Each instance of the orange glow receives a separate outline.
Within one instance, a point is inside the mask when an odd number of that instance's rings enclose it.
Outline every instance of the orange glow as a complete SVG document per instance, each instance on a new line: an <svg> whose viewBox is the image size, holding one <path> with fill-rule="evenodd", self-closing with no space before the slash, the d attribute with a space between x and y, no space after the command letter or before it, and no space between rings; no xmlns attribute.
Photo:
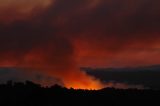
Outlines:
<svg viewBox="0 0 160 106"><path fill-rule="evenodd" d="M101 83L101 81L93 77L86 74L86 73L79 70L78 67L74 67L77 65L75 64L70 64L74 66L65 66L65 64L69 64L64 62L64 66L59 63L53 64L52 62L48 61L48 57L49 59L50 55L45 55L48 54L46 49L44 52L42 48L40 49L35 48L35 49L31 51L27 54L22 56L22 58L14 58L12 54L6 54L6 56L3 53L4 57L11 56L12 57L8 57L8 59L4 58L4 59L0 61L0 66L5 67L16 67L23 68L23 67L31 69L31 71L35 69L36 70L38 70L44 72L49 75L56 78L61 79L65 86L65 87L69 88L82 89L96 89L94 90L100 89L105 87L105 84ZM44 81L43 83L45 85L46 85ZM50 52L50 51L51 50L47 51ZM62 62L63 64L63 61L61 61ZM47 46L46 48L48 48ZM29 71L28 69L27 71Z"/></svg>
<svg viewBox="0 0 160 106"><path fill-rule="evenodd" d="M83 72L77 71L71 71L76 73L74 73L75 75L68 77L70 78L65 78L64 76L64 80L63 80L65 84L65 85L67 88L71 88L71 87L75 89L92 89L97 90L105 87L106 85L104 84L99 80L93 77L88 75Z"/></svg>

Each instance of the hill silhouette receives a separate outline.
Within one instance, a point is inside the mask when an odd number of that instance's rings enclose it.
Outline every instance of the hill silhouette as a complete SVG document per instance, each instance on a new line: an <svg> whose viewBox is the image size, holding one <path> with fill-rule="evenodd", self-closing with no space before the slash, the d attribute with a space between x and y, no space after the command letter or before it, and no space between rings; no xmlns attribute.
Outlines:
<svg viewBox="0 0 160 106"><path fill-rule="evenodd" d="M0 87L0 106L59 106L61 105L66 106L64 105L71 106L116 106L132 106L149 105L147 104L153 105L157 104L156 105L160 104L159 102L160 98L160 91L158 90L144 89L146 90L130 89L125 89L127 90L122 89L106 88L99 90L85 90L77 89L77 90L72 88L68 89L64 87L62 87L58 85L54 85L50 87L43 87L30 81L26 81L25 83L8 81L6 84L1 84Z"/></svg>

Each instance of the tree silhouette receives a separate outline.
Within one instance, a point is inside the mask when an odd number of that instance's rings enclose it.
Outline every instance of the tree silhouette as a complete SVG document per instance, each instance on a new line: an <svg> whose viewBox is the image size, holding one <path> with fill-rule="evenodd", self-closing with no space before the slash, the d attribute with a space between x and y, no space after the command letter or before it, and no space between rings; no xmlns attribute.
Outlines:
<svg viewBox="0 0 160 106"><path fill-rule="evenodd" d="M123 90L125 89L106 88L99 90L76 90L72 88L70 89L65 88L58 85L54 85L50 87L43 87L30 81L28 81L24 82L26 83L9 81L5 84L1 84L0 87L0 106L50 106L63 105L93 106L116 106L121 105L128 106L145 105L152 104L152 105L156 104L156 105L160 104L159 102L160 96L160 91L158 90L145 89L143 90L133 89L129 89Z"/></svg>

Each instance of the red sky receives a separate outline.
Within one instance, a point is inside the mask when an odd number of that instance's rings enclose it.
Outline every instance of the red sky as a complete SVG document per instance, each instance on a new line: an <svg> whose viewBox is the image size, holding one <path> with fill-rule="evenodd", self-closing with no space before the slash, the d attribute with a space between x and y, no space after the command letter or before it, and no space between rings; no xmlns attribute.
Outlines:
<svg viewBox="0 0 160 106"><path fill-rule="evenodd" d="M67 86L75 86L75 82L79 81L79 76L83 77L80 79L86 79L87 75L79 71L79 67L83 66L98 67L119 67L149 65L156 64L160 64L160 12L160 2L157 0L122 0L118 1L112 0L45 0L23 0L19 1L15 0L1 0L0 3L0 65L3 67L29 67L41 70L46 73L51 74L56 77L60 78L65 82ZM99 86L99 80L97 83L90 86ZM83 87L86 82L81 80ZM92 77L87 79L92 81ZM87 82L91 85L91 81Z"/></svg>

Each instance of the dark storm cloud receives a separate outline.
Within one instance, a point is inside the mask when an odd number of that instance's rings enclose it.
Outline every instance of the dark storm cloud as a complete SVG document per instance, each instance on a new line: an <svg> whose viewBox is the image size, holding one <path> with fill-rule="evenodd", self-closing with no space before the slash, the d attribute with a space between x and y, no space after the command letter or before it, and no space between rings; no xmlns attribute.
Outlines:
<svg viewBox="0 0 160 106"><path fill-rule="evenodd" d="M61 80L57 79L58 78L54 78L51 76L49 76L44 73L38 72L40 71L35 71L35 70L31 72L32 71L27 71L25 68L26 71L23 70L25 69L16 68L0 68L0 83L5 83L10 80L18 82L21 81L19 82L23 82L27 80L33 81L33 82L41 84L46 86L50 86L56 84L58 84L64 86Z"/></svg>
<svg viewBox="0 0 160 106"><path fill-rule="evenodd" d="M102 69L98 68L97 69L87 68L83 68L83 71L87 71L87 73L101 79L102 80L107 82L112 81L124 83L139 85L143 85L145 87L153 89L158 89L160 88L160 84L158 83L160 80L160 65L155 65L153 66L148 66L132 68L100 68Z"/></svg>

